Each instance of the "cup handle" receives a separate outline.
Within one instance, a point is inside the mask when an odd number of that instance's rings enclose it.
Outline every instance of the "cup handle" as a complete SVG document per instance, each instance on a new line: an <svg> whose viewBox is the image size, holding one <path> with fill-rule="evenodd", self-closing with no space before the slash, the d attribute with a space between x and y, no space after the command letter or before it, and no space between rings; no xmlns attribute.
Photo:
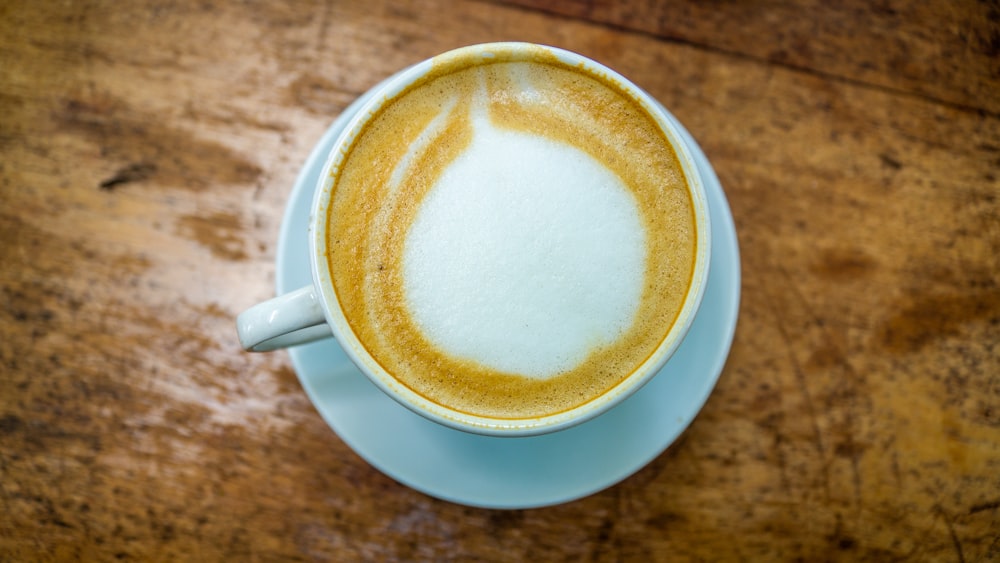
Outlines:
<svg viewBox="0 0 1000 563"><path fill-rule="evenodd" d="M330 328L325 319L319 296L313 284L254 305L237 316L237 331L241 345L246 351L263 352L307 343L332 336Z"/></svg>

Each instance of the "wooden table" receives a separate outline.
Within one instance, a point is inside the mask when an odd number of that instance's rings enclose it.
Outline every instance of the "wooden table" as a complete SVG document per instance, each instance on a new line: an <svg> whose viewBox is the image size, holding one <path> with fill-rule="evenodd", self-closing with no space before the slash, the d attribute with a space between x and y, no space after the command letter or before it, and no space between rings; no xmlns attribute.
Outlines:
<svg viewBox="0 0 1000 563"><path fill-rule="evenodd" d="M976 1L714 2L654 1L366 2L27 2L14 0L0 6L0 509L0 560L503 560L507 561L870 560L987 561L1000 555L1000 8ZM619 70L656 96L691 130L713 162L733 208L743 259L742 309L732 353L714 394L683 438L638 473L602 493L555 507L515 511L480 510L439 501L400 485L364 462L323 422L301 388L286 353L243 354L235 339L234 315L272 294L277 234L291 184L309 151L334 117L362 92L401 67L456 46L493 40L528 40L572 49Z"/></svg>

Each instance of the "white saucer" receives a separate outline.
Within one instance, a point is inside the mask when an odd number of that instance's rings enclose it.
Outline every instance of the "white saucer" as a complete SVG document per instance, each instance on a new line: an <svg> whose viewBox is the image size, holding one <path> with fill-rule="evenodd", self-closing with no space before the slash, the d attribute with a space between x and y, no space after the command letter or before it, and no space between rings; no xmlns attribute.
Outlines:
<svg viewBox="0 0 1000 563"><path fill-rule="evenodd" d="M583 424L554 434L523 438L503 438L479 436L443 427L409 411L388 397L358 371L332 338L289 349L291 359L302 385L320 414L346 444L372 465L399 482L434 497L461 504L480 507L515 509L552 505L574 500L610 487L639 470L665 450L692 421L709 396L726 361L736 326L740 293L740 260L732 215L718 179L698 145L680 125L704 177L712 218L712 260L703 303L690 331L672 359L651 382L613 410ZM359 100L336 120L311 153L297 179L286 208L277 251L276 289L280 295L311 283L306 225L318 176L334 140L363 99Z"/></svg>

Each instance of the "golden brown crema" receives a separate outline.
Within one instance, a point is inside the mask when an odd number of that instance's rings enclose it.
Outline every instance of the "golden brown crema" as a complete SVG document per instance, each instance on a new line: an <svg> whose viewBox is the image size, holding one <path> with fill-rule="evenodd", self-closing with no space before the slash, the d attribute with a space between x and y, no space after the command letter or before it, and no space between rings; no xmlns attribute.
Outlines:
<svg viewBox="0 0 1000 563"><path fill-rule="evenodd" d="M439 59L431 72L385 103L370 118L344 153L342 164L333 170L331 202L327 210L328 263L335 290L349 325L373 359L403 385L430 400L451 409L480 416L514 419L541 417L574 408L604 394L641 367L669 333L690 289L697 245L693 204L677 155L657 123L637 100L614 80L562 62L542 49L497 54L488 59L476 54ZM449 169L484 135L484 129L536 136L556 145L569 147L607 169L633 200L642 241L641 267L636 274L636 302L627 322L610 340L597 343L559 372L540 377L494 367L487 361L454 354L428 334L408 299L404 260L409 235L422 206ZM579 224L601 226L600 209ZM495 310L483 311L481 323L490 323ZM543 335L532 352L545 351L546 339ZM494 289L486 279L479 288L487 295ZM514 264L510 268L531 268L530 264ZM552 167L567 164L553 158Z"/></svg>

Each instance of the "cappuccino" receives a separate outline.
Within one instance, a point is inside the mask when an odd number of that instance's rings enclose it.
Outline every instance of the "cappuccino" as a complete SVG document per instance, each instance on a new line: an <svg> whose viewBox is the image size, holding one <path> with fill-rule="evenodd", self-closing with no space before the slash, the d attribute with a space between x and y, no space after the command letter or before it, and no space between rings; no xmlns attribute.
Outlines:
<svg viewBox="0 0 1000 563"><path fill-rule="evenodd" d="M694 204L677 155L659 125L629 90L607 76L565 63L544 49L440 57L428 73L380 105L362 124L331 171L330 200L326 215L327 265L346 322L369 354L396 382L449 409L478 416L511 419L535 418L566 411L605 394L646 362L670 331L691 289L697 246Z"/></svg>

